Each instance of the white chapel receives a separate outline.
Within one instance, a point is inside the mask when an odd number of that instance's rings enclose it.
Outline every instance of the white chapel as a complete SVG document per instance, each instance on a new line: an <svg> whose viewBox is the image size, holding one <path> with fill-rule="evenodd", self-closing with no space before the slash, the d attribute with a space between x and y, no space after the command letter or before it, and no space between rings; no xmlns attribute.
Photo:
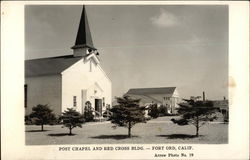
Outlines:
<svg viewBox="0 0 250 160"><path fill-rule="evenodd" d="M25 114L27 115L31 113L33 107L39 104L48 104L56 115L60 115L67 108L74 108L82 114L84 111L86 101L90 101L93 111L98 114L101 114L105 111L107 107L111 107L111 81L103 70L100 65L100 58L96 48L94 47L84 5L75 43L76 44L72 47L73 51L73 55L27 60L25 62Z"/></svg>

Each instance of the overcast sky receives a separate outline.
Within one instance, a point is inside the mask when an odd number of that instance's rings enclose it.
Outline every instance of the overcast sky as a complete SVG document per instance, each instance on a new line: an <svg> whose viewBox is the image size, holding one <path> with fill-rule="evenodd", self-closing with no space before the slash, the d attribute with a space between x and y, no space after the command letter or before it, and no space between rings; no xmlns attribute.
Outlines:
<svg viewBox="0 0 250 160"><path fill-rule="evenodd" d="M177 87L181 97L189 98L191 96L201 96L204 90L208 99L221 99L228 94L227 84L228 82L228 10L227 6L203 5L205 6L193 5L169 5L137 6L129 5L125 6L111 5L99 6L93 5L91 6L86 6L86 9L94 45L99 50L101 61L101 65L109 77L112 81L112 91L113 96L120 96L128 91L129 88L154 87ZM74 54L70 48L74 45L75 40L81 13L82 6L57 6L26 6L25 13L25 47L26 59L31 59L63 55Z"/></svg>

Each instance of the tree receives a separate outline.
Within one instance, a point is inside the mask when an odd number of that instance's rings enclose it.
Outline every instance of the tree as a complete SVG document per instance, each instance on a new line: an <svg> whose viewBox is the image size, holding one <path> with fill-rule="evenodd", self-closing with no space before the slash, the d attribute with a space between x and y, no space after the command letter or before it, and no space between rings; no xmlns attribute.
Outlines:
<svg viewBox="0 0 250 160"><path fill-rule="evenodd" d="M122 97L118 97L116 98L118 105L117 105L110 109L110 110L112 113L110 119L113 124L115 124L116 125L112 127L116 128L118 126L124 127L128 128L128 137L131 137L131 129L136 123L145 122L146 122L145 112L146 108L144 107L140 107L139 104L140 99L133 99L128 96L124 96Z"/></svg>
<svg viewBox="0 0 250 160"><path fill-rule="evenodd" d="M157 104L151 104L149 107L148 111L148 115L152 117L153 118L157 118L159 116L159 112L158 109Z"/></svg>
<svg viewBox="0 0 250 160"><path fill-rule="evenodd" d="M68 129L69 127L69 135L72 135L72 129L76 127L80 127L80 128L82 127L82 123L84 123L84 120L83 115L82 115L74 109L72 108L67 108L67 110L63 112L60 118L62 120L63 126L67 127Z"/></svg>
<svg viewBox="0 0 250 160"><path fill-rule="evenodd" d="M84 114L84 118L86 122L89 122L94 120L94 116L93 111L91 105L91 104L88 100L85 104Z"/></svg>
<svg viewBox="0 0 250 160"><path fill-rule="evenodd" d="M195 126L196 128L196 135L198 138L199 134L199 128L203 125L208 121L212 121L217 118L215 113L218 111L218 108L213 107L213 105L212 101L196 101L192 99L189 100L185 99L183 100L187 102L185 103L180 103L179 106L181 107L177 108L177 112L181 115L181 118L179 119L171 119L172 122L177 124L180 125L186 125L191 124Z"/></svg>
<svg viewBox="0 0 250 160"><path fill-rule="evenodd" d="M165 105L160 105L159 109L158 107L159 116L165 116L169 115L168 111L168 107Z"/></svg>
<svg viewBox="0 0 250 160"><path fill-rule="evenodd" d="M50 124L56 120L55 114L51 112L53 112L53 109L52 111L46 103L46 105L38 104L38 105L33 107L32 109L32 113L30 114L30 118L32 118L33 119L35 124L37 125L41 125L41 129L43 132L44 128L43 126L46 124Z"/></svg>

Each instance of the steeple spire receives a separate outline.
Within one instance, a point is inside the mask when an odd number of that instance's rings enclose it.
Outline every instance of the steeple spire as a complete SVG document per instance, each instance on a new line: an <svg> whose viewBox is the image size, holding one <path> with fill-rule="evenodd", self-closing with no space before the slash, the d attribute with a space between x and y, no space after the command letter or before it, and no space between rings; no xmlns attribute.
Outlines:
<svg viewBox="0 0 250 160"><path fill-rule="evenodd" d="M82 56L87 53L87 52L89 49L94 50L96 50L93 44L93 43L89 26L88 21L87 14L85 8L85 6L83 6L81 17L78 30L76 39L75 44L73 47L70 48L74 50L74 55L78 56ZM79 51L83 52L80 54L79 54L80 52Z"/></svg>

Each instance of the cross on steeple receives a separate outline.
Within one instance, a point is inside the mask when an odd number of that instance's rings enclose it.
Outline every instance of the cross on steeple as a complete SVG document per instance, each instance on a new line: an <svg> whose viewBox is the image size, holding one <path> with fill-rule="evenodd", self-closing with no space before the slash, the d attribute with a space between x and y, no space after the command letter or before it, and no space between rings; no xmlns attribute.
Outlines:
<svg viewBox="0 0 250 160"><path fill-rule="evenodd" d="M71 49L75 50L74 51L74 56L83 56L87 54L91 51L96 50L96 49L93 44L93 43L89 26L88 21L86 10L84 5L83 7L81 17L78 30L76 39L75 44Z"/></svg>

